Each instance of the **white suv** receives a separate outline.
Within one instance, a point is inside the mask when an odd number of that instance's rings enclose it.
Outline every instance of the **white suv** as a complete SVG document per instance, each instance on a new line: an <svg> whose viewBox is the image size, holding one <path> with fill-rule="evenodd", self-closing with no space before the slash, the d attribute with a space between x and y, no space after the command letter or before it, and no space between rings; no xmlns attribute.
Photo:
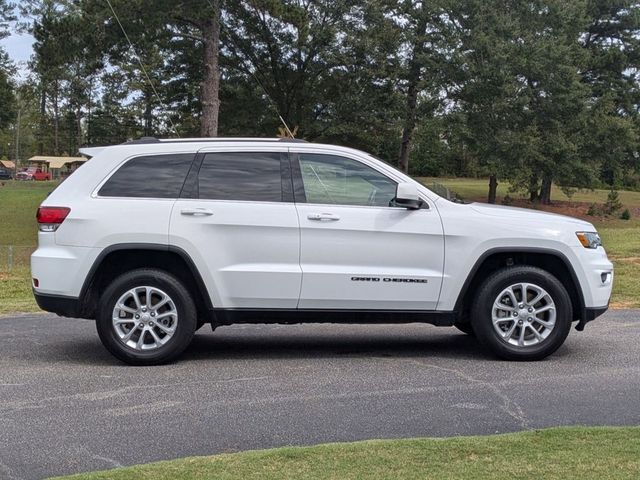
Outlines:
<svg viewBox="0 0 640 480"><path fill-rule="evenodd" d="M574 320L579 330L606 310L612 289L613 270L593 225L577 219L528 210L449 201L371 155L350 148L276 139L217 139L161 140L147 138L121 145L83 150L91 159L47 197L38 210L39 247L31 259L34 294L41 308L65 316L95 319L101 341L112 354L127 363L148 365L169 361L185 350L197 329L207 322L214 327L236 323L300 323L304 322L371 323L421 322L455 327L476 337L501 358L531 360L544 358L562 345Z"/></svg>

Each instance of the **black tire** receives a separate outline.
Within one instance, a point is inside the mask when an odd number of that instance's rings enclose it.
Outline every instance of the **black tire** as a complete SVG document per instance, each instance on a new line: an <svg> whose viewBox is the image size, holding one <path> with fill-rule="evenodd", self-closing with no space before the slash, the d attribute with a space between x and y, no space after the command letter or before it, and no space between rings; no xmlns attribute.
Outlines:
<svg viewBox="0 0 640 480"><path fill-rule="evenodd" d="M197 324L197 312L193 299L180 281L165 271L153 269L137 269L119 276L109 284L100 298L97 312L96 325L99 336L106 349L117 358L131 365L157 365L169 362L179 356L186 348L193 338ZM164 344L150 351L137 350L123 343L118 336L113 325L112 316L115 305L119 298L129 290L141 286L148 286L157 288L165 292L172 300L178 315L178 320L172 337Z"/></svg>
<svg viewBox="0 0 640 480"><path fill-rule="evenodd" d="M566 290L560 281L548 272L539 268L530 266L514 266L499 270L490 276L480 287L472 306L472 326L480 342L487 347L496 355L504 359L529 361L540 360L554 353L564 342L570 330L573 315L571 300ZM492 315L493 303L503 290L518 283L528 283L536 285L542 288L548 293L555 305L555 324L545 339L534 345L524 346L516 346L509 343L502 338L493 326Z"/></svg>
<svg viewBox="0 0 640 480"><path fill-rule="evenodd" d="M474 331L470 322L456 322L454 325L458 330L470 336L475 337L476 337L476 335Z"/></svg>

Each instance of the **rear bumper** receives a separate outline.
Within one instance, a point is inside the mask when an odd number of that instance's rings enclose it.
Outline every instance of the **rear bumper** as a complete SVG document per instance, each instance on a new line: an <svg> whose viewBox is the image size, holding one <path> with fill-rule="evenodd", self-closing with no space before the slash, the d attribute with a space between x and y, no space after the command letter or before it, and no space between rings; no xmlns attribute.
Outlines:
<svg viewBox="0 0 640 480"><path fill-rule="evenodd" d="M44 294L40 294L34 291L34 296L39 307L43 310L65 317L80 317L80 303L78 298Z"/></svg>
<svg viewBox="0 0 640 480"><path fill-rule="evenodd" d="M31 255L31 268L32 278L38 280L34 294L58 297L80 297L82 288L90 268L102 249L97 248L56 245L55 240L55 233L45 232L39 232L38 238L39 248Z"/></svg>
<svg viewBox="0 0 640 480"><path fill-rule="evenodd" d="M585 308L583 311L582 318L576 326L576 330L580 331L584 330L585 325L589 322L594 320L603 314L608 310L608 304L607 306L601 307Z"/></svg>

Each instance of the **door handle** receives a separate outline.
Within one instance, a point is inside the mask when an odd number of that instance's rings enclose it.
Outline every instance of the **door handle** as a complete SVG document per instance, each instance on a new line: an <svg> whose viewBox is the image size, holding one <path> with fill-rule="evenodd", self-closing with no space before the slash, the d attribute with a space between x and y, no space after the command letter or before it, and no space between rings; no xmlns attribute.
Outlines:
<svg viewBox="0 0 640 480"><path fill-rule="evenodd" d="M310 213L312 214L308 214L307 218L310 220L319 221L336 221L340 220L340 216L339 216L335 214L327 213Z"/></svg>
<svg viewBox="0 0 640 480"><path fill-rule="evenodd" d="M203 208L196 208L194 209L182 209L181 212L182 215L193 216L209 216L213 215L213 211Z"/></svg>

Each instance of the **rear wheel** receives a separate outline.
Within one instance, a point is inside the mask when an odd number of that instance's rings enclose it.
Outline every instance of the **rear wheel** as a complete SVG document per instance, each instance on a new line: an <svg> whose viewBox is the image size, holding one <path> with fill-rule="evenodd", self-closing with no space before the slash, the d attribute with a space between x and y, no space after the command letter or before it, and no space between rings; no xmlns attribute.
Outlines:
<svg viewBox="0 0 640 480"><path fill-rule="evenodd" d="M164 271L152 269L139 269L125 274L115 279L107 288L100 298L96 323L98 333L103 344L114 356L131 365L153 365L169 362L182 353L193 337L197 324L197 312L192 298L179 280Z"/></svg>
<svg viewBox="0 0 640 480"><path fill-rule="evenodd" d="M472 325L480 341L499 357L514 360L538 360L546 357L556 351L565 340L570 330L572 315L572 306L570 298L566 290L559 280L544 270L529 266L514 266L497 271L482 284L472 307Z"/></svg>

